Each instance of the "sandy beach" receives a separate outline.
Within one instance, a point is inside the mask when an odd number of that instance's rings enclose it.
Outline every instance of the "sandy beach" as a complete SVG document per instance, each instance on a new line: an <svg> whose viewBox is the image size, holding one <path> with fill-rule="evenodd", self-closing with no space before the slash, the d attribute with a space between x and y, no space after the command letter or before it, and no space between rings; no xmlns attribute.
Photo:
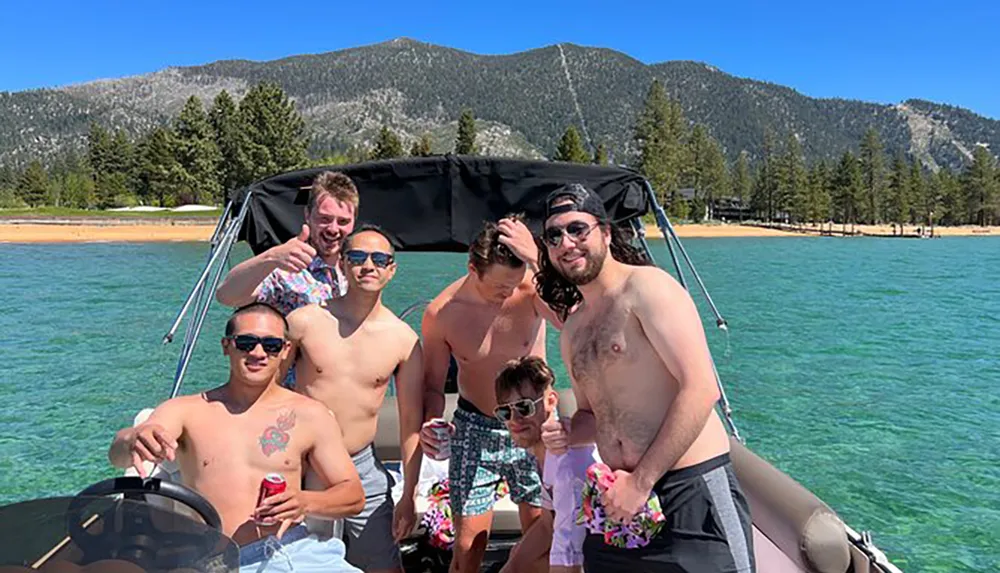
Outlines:
<svg viewBox="0 0 1000 573"><path fill-rule="evenodd" d="M215 222L199 220L153 220L71 221L22 222L0 221L0 243L60 243L83 242L153 242L208 241L214 229ZM736 224L675 224L676 233L682 238L815 236L800 233ZM934 234L942 236L1000 236L1000 227L965 227L935 227ZM857 225L856 229L868 234L892 234L891 226ZM652 225L646 225L647 237L661 237L659 229ZM906 228L907 233L915 232L915 228Z"/></svg>
<svg viewBox="0 0 1000 573"><path fill-rule="evenodd" d="M215 222L142 221L86 223L10 223L0 221L0 243L64 243L87 242L165 242L188 241L208 241L215 228Z"/></svg>

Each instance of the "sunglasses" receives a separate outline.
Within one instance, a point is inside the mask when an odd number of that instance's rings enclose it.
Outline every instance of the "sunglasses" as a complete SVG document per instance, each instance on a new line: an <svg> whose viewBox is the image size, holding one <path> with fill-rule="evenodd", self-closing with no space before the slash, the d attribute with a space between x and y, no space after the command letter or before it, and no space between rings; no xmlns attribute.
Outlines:
<svg viewBox="0 0 1000 573"><path fill-rule="evenodd" d="M234 346L241 352L250 352L255 349L259 343L267 354L277 354L283 349L286 343L285 339L278 337L260 337L255 335L245 334L226 337L233 342Z"/></svg>
<svg viewBox="0 0 1000 573"><path fill-rule="evenodd" d="M564 227L549 227L544 230L543 235L543 239L549 246L554 248L559 246L562 242L563 235L567 235L573 242L580 242L585 240L590 233L597 225L589 225L581 221L574 221Z"/></svg>
<svg viewBox="0 0 1000 573"><path fill-rule="evenodd" d="M345 252L345 257L350 265L355 266L359 266L364 264L370 257L374 265L379 268L385 268L394 262L394 255L387 253L378 251L368 252L363 250L353 249Z"/></svg>
<svg viewBox="0 0 1000 573"><path fill-rule="evenodd" d="M526 398L510 403L497 406L494 410L495 417L504 422L511 421L515 412L522 418L527 418L535 415L536 411L536 404L544 399L544 395L534 400Z"/></svg>

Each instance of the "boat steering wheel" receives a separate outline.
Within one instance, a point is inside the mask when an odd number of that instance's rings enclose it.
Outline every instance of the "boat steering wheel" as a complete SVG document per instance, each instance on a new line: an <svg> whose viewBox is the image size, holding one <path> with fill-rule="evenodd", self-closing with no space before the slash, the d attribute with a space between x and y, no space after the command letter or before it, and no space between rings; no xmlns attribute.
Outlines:
<svg viewBox="0 0 1000 573"><path fill-rule="evenodd" d="M205 498L186 486L157 478L119 477L96 483L81 491L70 504L66 514L68 532L71 539L83 551L85 560L113 558L128 560L146 569L180 566L180 562L190 563L209 556L220 547L220 540L228 539L221 534L221 520L219 514ZM155 522L177 522L164 515L155 520L154 514L170 512L158 508L154 509L144 502L145 495L157 495L182 503L200 516L208 527L217 531L219 535L205 535L204 527L162 529ZM125 501L133 501L124 512L117 503L100 512L88 511L88 507L93 507L94 498L123 494Z"/></svg>

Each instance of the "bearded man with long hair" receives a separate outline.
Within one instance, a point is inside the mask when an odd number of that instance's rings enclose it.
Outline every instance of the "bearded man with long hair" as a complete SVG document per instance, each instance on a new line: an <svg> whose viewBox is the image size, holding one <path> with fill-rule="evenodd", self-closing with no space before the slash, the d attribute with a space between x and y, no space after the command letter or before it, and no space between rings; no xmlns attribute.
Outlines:
<svg viewBox="0 0 1000 573"><path fill-rule="evenodd" d="M568 184L547 197L542 250L536 284L540 298L565 319L559 343L579 408L571 420L546 422L542 436L547 448L557 454L576 444L596 443L601 458L613 471L612 484L602 495L603 511L610 522L629 522L655 495L666 518L662 528L644 547L628 548L607 545L602 535L588 534L583 547L585 568L589 571L636 571L751 572L755 569L749 508L729 461L729 439L714 406L720 396L699 312L685 289L666 272L647 263L612 224L599 196L582 185Z"/></svg>

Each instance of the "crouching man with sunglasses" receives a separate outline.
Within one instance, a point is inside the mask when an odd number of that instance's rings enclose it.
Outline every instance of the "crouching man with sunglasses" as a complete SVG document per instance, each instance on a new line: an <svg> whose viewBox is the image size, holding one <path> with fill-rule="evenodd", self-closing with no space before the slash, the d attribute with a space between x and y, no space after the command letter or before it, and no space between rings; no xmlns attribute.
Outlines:
<svg viewBox="0 0 1000 573"><path fill-rule="evenodd" d="M345 547L339 539L323 540L301 523L306 515L333 519L360 513L365 502L361 482L345 447L337 420L323 404L278 385L279 364L287 357L286 322L280 312L264 303L253 303L235 311L227 324L221 348L231 364L228 383L202 394L174 398L158 406L145 423L118 431L108 454L115 468L135 467L140 476L146 477L145 462L177 461L184 483L205 497L221 515L223 533L240 545L240 571L245 573L310 572L357 572L345 560ZM287 490L257 503L261 481L270 473L280 474L287 482ZM319 481L318 491L301 491L302 472L308 464Z"/></svg>
<svg viewBox="0 0 1000 573"><path fill-rule="evenodd" d="M573 573L582 571L583 560L582 547L587 534L584 526L576 524L576 516L580 508L582 489L588 467L597 460L594 445L575 446L560 454L548 452L541 438L543 424L553 424L558 418L558 395L554 388L555 375L543 359L535 356L527 356L507 363L496 379L495 389L498 406L494 409L495 416L505 424L515 445L528 451L536 460L542 480L542 516L525 531L520 541L511 551L509 559L501 572L543 571Z"/></svg>
<svg viewBox="0 0 1000 573"><path fill-rule="evenodd" d="M421 456L417 455L423 413L421 345L415 332L382 303L381 293L397 271L392 243L383 231L373 226L362 226L345 239L341 255L348 286L345 296L301 307L288 315L291 342L302 352L296 363L297 390L325 404L336 416L365 490L365 507L360 515L345 520L348 562L366 571L401 571L401 558L397 542L412 533L415 521L414 495L420 471ZM405 482L402 500L394 512L391 490L395 482L376 456L373 445L379 413L390 379L394 375L400 422L400 441Z"/></svg>

